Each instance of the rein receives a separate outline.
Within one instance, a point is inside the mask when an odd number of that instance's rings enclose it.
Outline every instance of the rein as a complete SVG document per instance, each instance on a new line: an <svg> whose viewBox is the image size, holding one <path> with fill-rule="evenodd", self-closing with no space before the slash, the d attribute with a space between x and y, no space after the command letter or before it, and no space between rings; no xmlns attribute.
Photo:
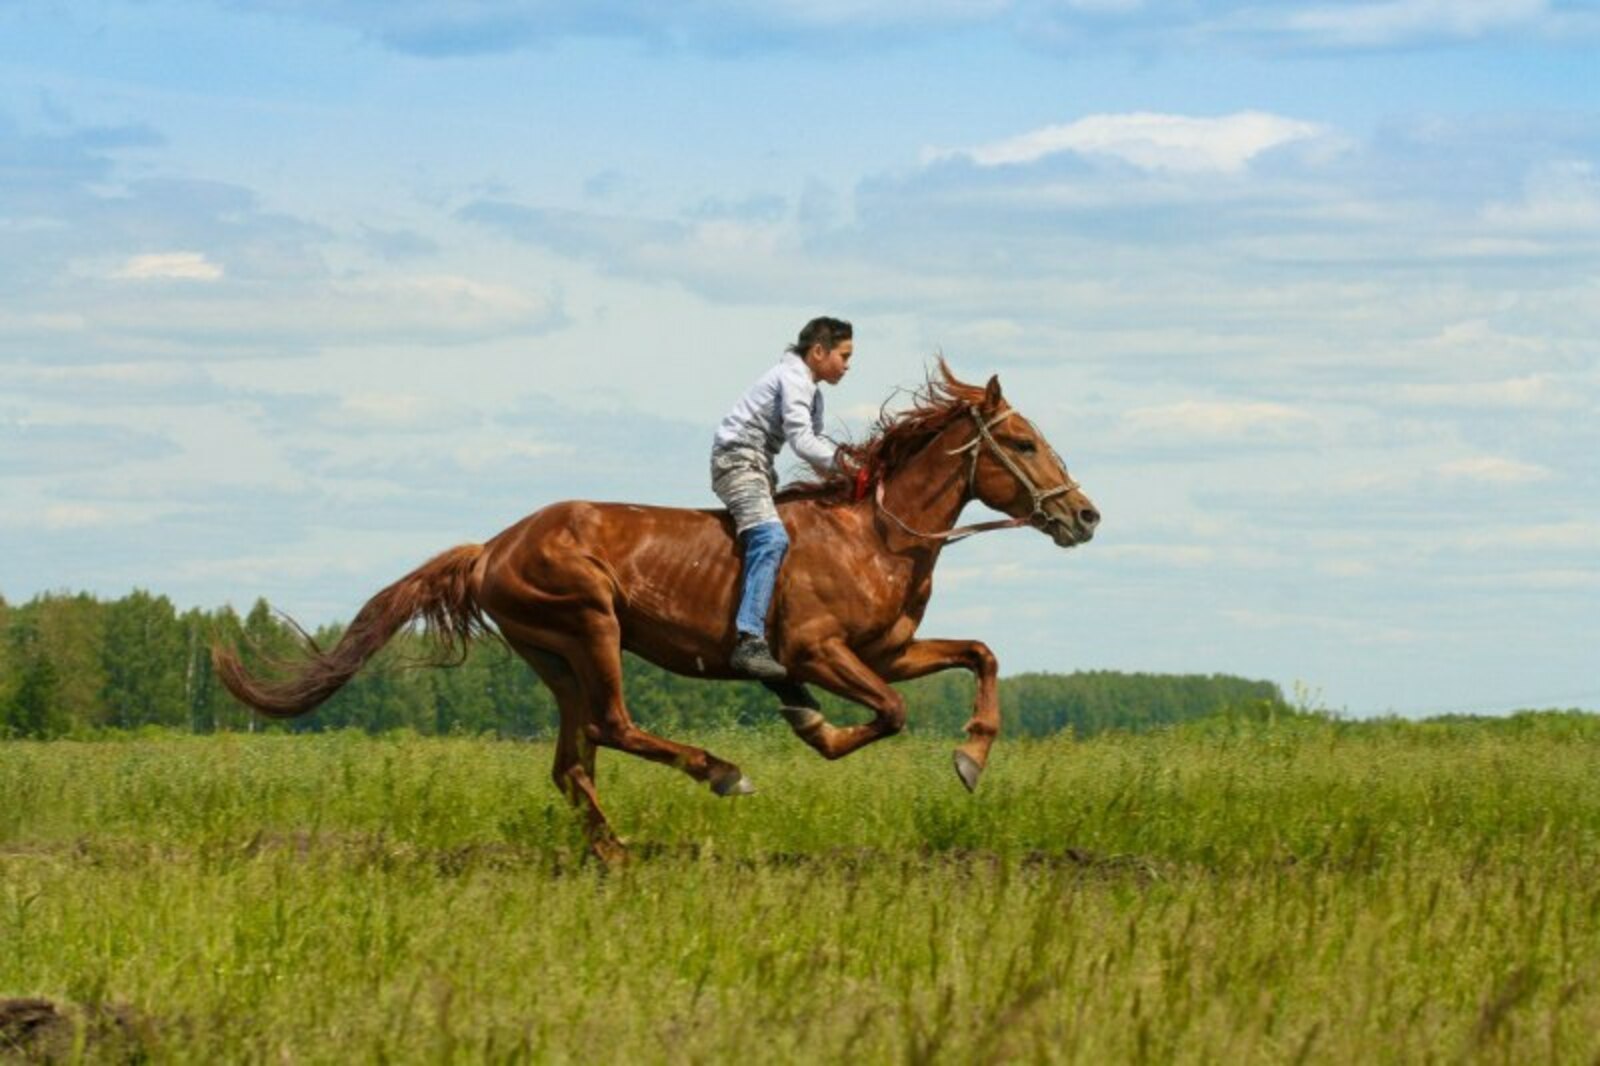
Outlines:
<svg viewBox="0 0 1600 1066"><path fill-rule="evenodd" d="M968 411L972 417L977 431L976 437L966 444L948 451L948 455L969 454L966 494L970 499L974 493L980 445L986 446L1031 496L1032 510L1028 516L986 521L932 533L916 530L887 508L884 501L884 483L881 478L877 480L874 496L875 507L905 533L921 539L942 540L951 543L987 531L1033 525L1043 529L1060 520L1044 511L1044 502L1078 487L1070 478L1062 485L1041 491L1020 467L993 438L990 429L1011 416L1015 409L1008 409L986 422L976 406L969 406ZM858 476L858 497L864 495L863 470Z"/></svg>

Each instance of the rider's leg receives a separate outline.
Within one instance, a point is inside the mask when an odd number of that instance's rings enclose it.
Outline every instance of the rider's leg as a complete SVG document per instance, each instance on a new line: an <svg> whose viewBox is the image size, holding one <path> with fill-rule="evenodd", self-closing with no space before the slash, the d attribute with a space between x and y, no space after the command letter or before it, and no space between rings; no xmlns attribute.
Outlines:
<svg viewBox="0 0 1600 1066"><path fill-rule="evenodd" d="M788 546L788 537L779 518L773 498L775 477L770 456L756 450L741 448L717 449L712 452L712 487L733 517L743 563L743 585L736 625L740 633L730 663L735 671L766 681L782 680L787 673L773 657L765 641L766 620L779 566Z"/></svg>
<svg viewBox="0 0 1600 1066"><path fill-rule="evenodd" d="M743 586L736 622L739 633L765 639L766 622L779 568L790 544L782 522L762 522L739 535L743 558Z"/></svg>
<svg viewBox="0 0 1600 1066"><path fill-rule="evenodd" d="M782 680L787 672L773 657L765 639L767 618L780 565L789 545L785 528L780 521L769 521L750 527L739 536L743 557L743 585L736 621L738 639L731 661L735 670L763 680Z"/></svg>

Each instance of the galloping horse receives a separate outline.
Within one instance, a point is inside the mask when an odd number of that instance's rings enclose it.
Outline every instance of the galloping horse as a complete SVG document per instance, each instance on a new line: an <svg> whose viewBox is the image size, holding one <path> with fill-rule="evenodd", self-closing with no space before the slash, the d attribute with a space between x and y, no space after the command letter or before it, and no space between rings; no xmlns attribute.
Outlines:
<svg viewBox="0 0 1600 1066"><path fill-rule="evenodd" d="M977 678L974 712L955 756L956 771L969 791L975 788L1000 725L996 657L978 640L914 639L932 590L933 572L944 544L983 529L1032 525L1066 548L1090 540L1100 517L1038 430L1005 402L996 376L983 388L958 381L943 361L907 410L883 415L865 443L844 446L859 474L803 484L778 494L779 511L793 542L776 591L770 628L776 654L789 668L790 680L769 684L794 732L823 756L834 760L904 728L907 705L889 684L960 666ZM218 676L235 697L266 716L284 718L307 714L347 682L399 629L418 620L446 647L460 648L493 626L551 689L561 713L553 774L557 787L585 814L591 846L604 858L622 854L595 795L596 745L677 767L723 796L754 791L738 767L702 749L653 735L634 724L623 701L622 653L625 649L678 674L727 680L740 567L732 524L726 512L566 501L546 506L480 545L464 545L445 551L371 598L329 652L318 651L287 681L252 680L230 649L212 649ZM873 711L871 722L841 728L828 722L805 687L810 682ZM959 529L950 528L972 498L1010 517Z"/></svg>

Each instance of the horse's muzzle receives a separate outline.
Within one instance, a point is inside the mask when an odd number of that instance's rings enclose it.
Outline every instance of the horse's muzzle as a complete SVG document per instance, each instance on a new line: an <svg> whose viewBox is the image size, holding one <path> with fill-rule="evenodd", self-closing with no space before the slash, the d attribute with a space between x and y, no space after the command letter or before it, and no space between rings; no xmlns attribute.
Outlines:
<svg viewBox="0 0 1600 1066"><path fill-rule="evenodd" d="M1033 525L1050 536L1059 547L1070 548L1090 541L1100 520L1100 514L1086 501L1079 505L1074 505L1070 502L1035 517Z"/></svg>

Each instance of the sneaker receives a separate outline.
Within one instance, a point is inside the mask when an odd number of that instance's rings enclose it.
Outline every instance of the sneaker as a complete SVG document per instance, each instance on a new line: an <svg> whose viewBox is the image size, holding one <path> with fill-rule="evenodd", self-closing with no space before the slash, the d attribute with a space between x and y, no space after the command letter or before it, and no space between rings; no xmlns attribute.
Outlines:
<svg viewBox="0 0 1600 1066"><path fill-rule="evenodd" d="M730 659L732 670L762 681L777 681L787 678L787 671L773 656L765 640L749 634L741 634Z"/></svg>

